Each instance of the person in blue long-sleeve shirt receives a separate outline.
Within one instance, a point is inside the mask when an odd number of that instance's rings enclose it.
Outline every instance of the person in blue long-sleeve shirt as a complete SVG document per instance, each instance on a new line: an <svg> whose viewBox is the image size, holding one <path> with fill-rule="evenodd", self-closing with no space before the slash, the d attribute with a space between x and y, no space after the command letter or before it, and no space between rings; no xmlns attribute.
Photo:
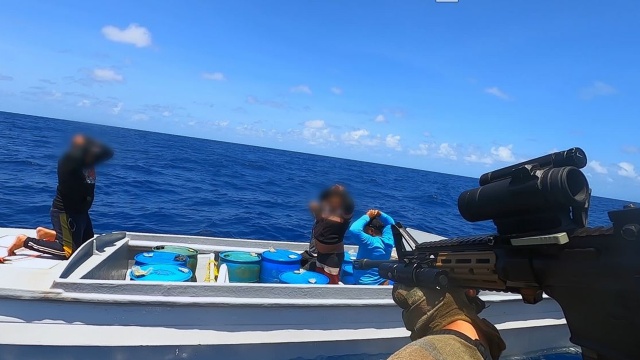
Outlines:
<svg viewBox="0 0 640 360"><path fill-rule="evenodd" d="M372 209L353 223L350 227L349 232L352 239L359 247L357 255L357 259L383 260L389 260L391 256L394 246L394 240L391 226L395 224L394 220L388 215L378 210ZM354 276L358 285L383 285L387 284L387 280L379 276L377 269L371 269L369 270L354 270Z"/></svg>

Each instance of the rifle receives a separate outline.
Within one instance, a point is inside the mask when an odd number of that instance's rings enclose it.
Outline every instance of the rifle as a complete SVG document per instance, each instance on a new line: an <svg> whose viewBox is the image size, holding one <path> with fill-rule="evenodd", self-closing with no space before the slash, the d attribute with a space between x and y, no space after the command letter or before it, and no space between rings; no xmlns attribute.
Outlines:
<svg viewBox="0 0 640 360"><path fill-rule="evenodd" d="M459 213L469 222L492 220L496 226L497 234L454 238L420 243L399 222L392 228L399 261L355 260L355 269L377 268L381 277L410 286L443 288L452 286L521 294L524 303L534 304L542 300L543 293L557 301L563 310L571 334L570 341L582 348L583 360L640 359L640 216L640 208L630 205L608 213L612 226L587 228L588 211L591 193L587 179L580 169L586 165L586 154L578 147L526 161L480 176L480 187L463 192L458 199Z"/></svg>

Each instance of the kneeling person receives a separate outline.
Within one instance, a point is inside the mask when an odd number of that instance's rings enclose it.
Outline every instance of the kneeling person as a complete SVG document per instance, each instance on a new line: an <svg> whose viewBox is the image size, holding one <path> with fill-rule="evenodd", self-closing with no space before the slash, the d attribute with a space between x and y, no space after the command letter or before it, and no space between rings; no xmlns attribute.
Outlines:
<svg viewBox="0 0 640 360"><path fill-rule="evenodd" d="M394 240L391 226L395 224L394 220L388 215L378 210L369 210L367 213L353 223L350 228L349 232L353 240L359 247L356 259L383 260L390 260L394 247ZM358 285L384 285L388 284L387 280L379 276L377 268L368 270L354 270L354 276Z"/></svg>
<svg viewBox="0 0 640 360"><path fill-rule="evenodd" d="M23 247L38 252L50 255L59 259L68 259L77 248L94 236L93 228L89 212L94 199L96 176L94 167L99 163L109 160L113 155L113 151L108 147L94 140L82 135L77 135L73 138L70 149L61 157L58 163L58 183L56 197L54 198L50 214L53 230L38 228L38 238L32 238L20 234L8 249L8 256L15 256L15 251Z"/></svg>

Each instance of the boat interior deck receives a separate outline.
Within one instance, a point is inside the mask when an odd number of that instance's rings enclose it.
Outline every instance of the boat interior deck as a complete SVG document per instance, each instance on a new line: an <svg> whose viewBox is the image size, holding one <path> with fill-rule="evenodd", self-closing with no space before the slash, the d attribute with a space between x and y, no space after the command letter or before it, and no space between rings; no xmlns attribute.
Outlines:
<svg viewBox="0 0 640 360"><path fill-rule="evenodd" d="M213 267L209 265L213 254L223 251L235 250L260 253L271 248L281 248L301 252L308 248L306 243L152 234L118 232L95 237L81 246L69 260L63 261L24 249L19 250L16 256L7 257L5 263L0 265L0 296L39 297L45 296L90 301L98 297L103 300L107 297L114 301L131 301L133 296L142 301L156 302L161 301L243 303L264 303L266 298L272 304L282 303L308 305L313 302L324 305L329 298L334 305L345 304L393 305L390 295L391 286L328 285L247 284L218 282L209 273ZM134 256L139 253L149 251L156 245L182 245L198 250L199 254L195 273L197 281L179 283L129 281L128 271L134 263ZM6 249L17 235L23 233L33 236L32 230L0 228L0 256L5 255ZM411 231L419 241L434 241L442 238L431 234ZM519 299L518 295L496 294L497 301ZM358 247L347 246L345 251L356 252Z"/></svg>
<svg viewBox="0 0 640 360"><path fill-rule="evenodd" d="M241 284L237 283L218 283L209 275L211 255L223 251L235 250L260 253L272 247L301 252L307 248L307 243L213 238L203 237L133 233L120 232L95 237L77 250L69 260L62 261L25 249L19 250L15 256L5 258L5 263L0 264L0 294L5 295L9 293L21 297L31 295L65 296L80 299L94 296L153 297L159 300L158 295L169 297L190 298L194 301L199 298L226 298L225 302L241 298L246 302L252 299L285 299L290 302L314 299L342 299L346 302L359 301L388 303L390 287L358 286L340 286L341 291L335 292L336 286L328 285ZM156 245L184 245L199 251L198 262L195 274L198 282L170 283L129 281L128 272L134 262L134 256L139 253L149 251ZM7 248L19 233L34 236L33 231L21 229L0 229L0 256L4 256ZM348 246L346 251L356 251L358 247Z"/></svg>

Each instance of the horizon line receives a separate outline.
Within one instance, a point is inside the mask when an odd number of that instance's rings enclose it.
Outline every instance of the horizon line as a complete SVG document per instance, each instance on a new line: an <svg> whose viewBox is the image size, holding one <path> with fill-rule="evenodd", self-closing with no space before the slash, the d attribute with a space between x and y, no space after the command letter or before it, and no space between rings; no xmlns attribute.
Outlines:
<svg viewBox="0 0 640 360"><path fill-rule="evenodd" d="M35 117L54 120L109 127L128 130L137 131L155 134L160 134L200 140L217 142L221 143L247 146L261 149L265 149L315 156L332 159L352 161L385 166L432 173L450 176L455 176L477 180L481 177L474 177L466 175L451 173L447 173L419 168L386 163L381 163L350 158L344 158L322 154L306 152L266 146L221 140L166 132L132 128L114 125L110 125L88 121L55 118L50 116L18 113L4 110L0 110L0 113ZM635 203L636 201L593 195L596 197L626 202Z"/></svg>

